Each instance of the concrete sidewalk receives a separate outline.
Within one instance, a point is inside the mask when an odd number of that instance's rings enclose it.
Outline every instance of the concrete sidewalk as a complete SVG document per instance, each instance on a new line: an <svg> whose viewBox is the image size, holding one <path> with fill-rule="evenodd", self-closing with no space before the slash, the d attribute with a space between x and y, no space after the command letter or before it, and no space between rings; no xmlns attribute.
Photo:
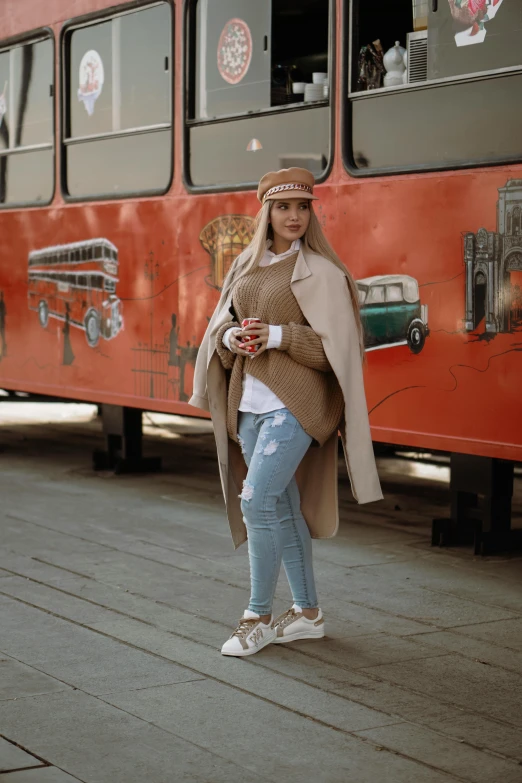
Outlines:
<svg viewBox="0 0 522 783"><path fill-rule="evenodd" d="M0 735L0 780L9 783L202 783L229 783L241 780L328 783L522 783L522 557L474 558L469 550L434 550L429 546L430 518L441 515L447 502L447 470L385 460L380 463L386 498L382 503L359 507L352 503L345 475L341 477L340 500L343 520L338 538L314 543L317 580L328 629L325 641L272 646L247 659L225 658L218 653L249 599L247 548L233 552L223 508L212 439L207 423L150 417L147 449L165 457L165 472L154 476L93 475L89 452L100 443L100 426L87 415L61 423L32 424L28 409L18 418L13 404L0 406ZM288 607L291 597L283 574L278 590L276 613ZM521 480L517 481L517 515L521 508Z"/></svg>

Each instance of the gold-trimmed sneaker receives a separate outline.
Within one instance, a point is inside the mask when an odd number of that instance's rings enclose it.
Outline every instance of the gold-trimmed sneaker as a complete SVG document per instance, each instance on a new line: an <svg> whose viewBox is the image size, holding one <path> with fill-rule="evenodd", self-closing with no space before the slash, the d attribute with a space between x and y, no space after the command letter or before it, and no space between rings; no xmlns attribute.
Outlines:
<svg viewBox="0 0 522 783"><path fill-rule="evenodd" d="M275 640L276 633L271 622L267 624L262 623L259 616L255 613L247 610L244 615L235 631L222 647L221 652L223 655L234 656L245 656L254 654Z"/></svg>
<svg viewBox="0 0 522 783"><path fill-rule="evenodd" d="M305 617L301 609L298 605L294 604L291 608L274 620L273 625L275 636L272 643L285 643L298 640L323 638L325 634L324 617L321 609L319 609L318 616L315 620L310 620Z"/></svg>

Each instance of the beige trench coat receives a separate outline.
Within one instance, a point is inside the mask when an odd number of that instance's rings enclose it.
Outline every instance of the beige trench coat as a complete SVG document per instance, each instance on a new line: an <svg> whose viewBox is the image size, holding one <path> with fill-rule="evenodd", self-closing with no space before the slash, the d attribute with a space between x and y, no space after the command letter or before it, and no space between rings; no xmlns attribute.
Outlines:
<svg viewBox="0 0 522 783"><path fill-rule="evenodd" d="M325 352L344 394L345 413L341 434L353 495L360 504L382 499L382 495L373 453L355 320L346 278L342 271L327 259L302 249L297 258L291 283L291 288L308 323L322 339ZM227 393L225 372L215 348L215 338L218 328L233 317L229 310L232 298L231 293L225 301L222 296L210 321L199 350L195 370L193 395L190 400L191 405L210 412L213 421L223 493L235 549L245 542L247 537L240 506L240 495L247 468L239 446L227 436ZM338 433L334 432L322 447L310 448L299 466L296 476L301 495L302 511L313 538L330 538L338 531ZM247 250L234 263L233 268L246 257Z"/></svg>

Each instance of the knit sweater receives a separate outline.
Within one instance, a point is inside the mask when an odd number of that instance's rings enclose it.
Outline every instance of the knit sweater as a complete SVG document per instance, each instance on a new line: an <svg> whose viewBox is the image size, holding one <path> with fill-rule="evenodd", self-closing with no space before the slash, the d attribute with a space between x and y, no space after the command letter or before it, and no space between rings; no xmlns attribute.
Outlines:
<svg viewBox="0 0 522 783"><path fill-rule="evenodd" d="M229 437L237 443L237 428L238 408L241 400L243 374L245 370L268 386L292 413L304 429L321 446L338 427L344 410L343 394L326 356L321 339L308 324L291 289L291 281L297 254L293 255L267 267L259 267L239 280L234 289L232 303L239 322L228 322L219 329L216 336L216 348L224 368L229 371L227 425ZM252 359L235 354L226 349L222 342L225 331L234 326L239 327L244 318L258 317L263 323L282 325L282 342L278 349L267 350Z"/></svg>

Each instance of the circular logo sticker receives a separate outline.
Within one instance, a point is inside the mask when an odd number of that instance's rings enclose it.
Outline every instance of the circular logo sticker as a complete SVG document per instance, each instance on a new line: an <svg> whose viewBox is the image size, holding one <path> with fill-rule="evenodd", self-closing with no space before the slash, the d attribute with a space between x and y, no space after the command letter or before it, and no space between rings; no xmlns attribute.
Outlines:
<svg viewBox="0 0 522 783"><path fill-rule="evenodd" d="M98 52L94 50L90 50L85 53L81 61L79 69L79 80L78 99L83 102L86 110L89 116L93 114L96 101L101 94L104 82L104 68L102 59Z"/></svg>
<svg viewBox="0 0 522 783"><path fill-rule="evenodd" d="M227 22L221 34L218 46L218 66L219 72L223 79L230 84L235 85L242 81L248 70L251 62L253 46L251 33L247 24L242 19L234 18Z"/></svg>

